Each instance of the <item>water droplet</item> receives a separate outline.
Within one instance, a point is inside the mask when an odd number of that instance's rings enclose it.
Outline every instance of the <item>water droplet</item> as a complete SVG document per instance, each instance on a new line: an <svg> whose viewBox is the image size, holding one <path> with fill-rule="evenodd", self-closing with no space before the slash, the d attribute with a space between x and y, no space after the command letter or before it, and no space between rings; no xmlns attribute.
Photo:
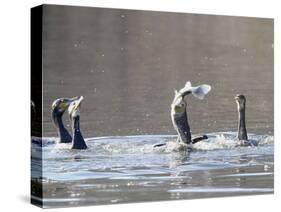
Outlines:
<svg viewBox="0 0 281 212"><path fill-rule="evenodd" d="M134 185L132 181L131 181L127 183L127 186L133 186Z"/></svg>

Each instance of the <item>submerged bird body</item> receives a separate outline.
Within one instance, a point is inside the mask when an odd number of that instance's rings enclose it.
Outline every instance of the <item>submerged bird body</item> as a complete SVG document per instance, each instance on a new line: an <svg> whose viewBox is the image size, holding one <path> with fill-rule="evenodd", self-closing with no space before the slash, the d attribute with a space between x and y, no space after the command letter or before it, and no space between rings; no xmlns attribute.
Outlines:
<svg viewBox="0 0 281 212"><path fill-rule="evenodd" d="M187 104L184 98L188 95L191 94L196 97L200 99L203 99L206 94L211 90L211 86L207 85L201 85L196 87L192 87L190 81L186 82L185 87L183 88L179 91L175 90L175 96L173 101L171 105L171 117L173 125L178 135L178 142L180 142L186 144L191 144L207 138L207 136L206 135L193 139L192 138L189 124L188 120L187 109L186 111Z"/></svg>

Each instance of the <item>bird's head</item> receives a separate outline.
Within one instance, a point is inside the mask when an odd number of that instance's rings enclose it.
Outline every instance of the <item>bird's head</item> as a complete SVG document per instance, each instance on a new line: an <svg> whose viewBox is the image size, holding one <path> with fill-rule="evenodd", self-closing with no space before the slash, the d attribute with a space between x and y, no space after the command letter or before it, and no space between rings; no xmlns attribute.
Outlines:
<svg viewBox="0 0 281 212"><path fill-rule="evenodd" d="M237 94L234 98L237 104L238 108L239 111L245 109L246 101L246 100L245 96L241 94Z"/></svg>
<svg viewBox="0 0 281 212"><path fill-rule="evenodd" d="M68 108L68 112L71 118L76 117L80 115L80 111L79 110L81 106L81 104L84 98L83 96L79 96L74 98L76 99L70 102L72 103L70 103Z"/></svg>
<svg viewBox="0 0 281 212"><path fill-rule="evenodd" d="M72 98L60 98L55 100L52 105L52 110L53 114L55 114L61 116L63 115L65 111L69 108L70 104L80 98L81 97L76 97Z"/></svg>

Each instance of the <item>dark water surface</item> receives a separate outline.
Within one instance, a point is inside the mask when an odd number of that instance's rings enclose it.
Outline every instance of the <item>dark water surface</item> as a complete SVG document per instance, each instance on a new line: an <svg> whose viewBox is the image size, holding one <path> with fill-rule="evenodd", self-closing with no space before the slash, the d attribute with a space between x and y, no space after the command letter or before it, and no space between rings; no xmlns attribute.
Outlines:
<svg viewBox="0 0 281 212"><path fill-rule="evenodd" d="M202 83L211 84L212 90L204 102L193 98L188 98L188 108L191 127L194 133L236 130L236 105L234 101L234 94L243 93L247 98L247 124L249 132L273 134L273 19L264 19L233 17L135 11L55 6L46 6L44 10L43 47L43 72L44 132L45 136L55 136L55 130L51 122L50 109L52 103L56 98L83 95L85 99L81 112L81 127L85 137L117 135L174 134L170 116L170 105L173 99L174 89L179 89L183 87L186 81L190 81L195 85ZM66 116L66 123L70 119Z"/></svg>
<svg viewBox="0 0 281 212"><path fill-rule="evenodd" d="M235 195L272 193L274 172L273 146L273 19L266 19L153 12L55 6L44 6L43 37L43 128L45 140L51 142L39 150L34 146L32 164L36 166L38 161L37 154L43 153L43 170L44 202L45 207L133 202L152 200L183 199ZM212 85L212 90L202 102L192 97L187 98L189 119L193 134L209 132L210 139L197 145L197 150L189 154L174 147L175 134L170 117L170 105L173 99L175 89L181 89L188 80L194 85L206 83ZM50 112L52 103L56 98L77 96L83 95L85 99L81 109L81 128L89 149L85 151L77 151L69 150L69 146L55 144L56 131L52 123ZM258 147L240 147L234 137L237 126L237 111L233 96L238 93L244 94L247 99L246 119L248 132L253 134L249 137L260 142ZM160 142L170 143L166 149L154 150L152 146ZM65 118L66 126L70 131L68 114ZM34 178L38 177L36 173L31 173Z"/></svg>

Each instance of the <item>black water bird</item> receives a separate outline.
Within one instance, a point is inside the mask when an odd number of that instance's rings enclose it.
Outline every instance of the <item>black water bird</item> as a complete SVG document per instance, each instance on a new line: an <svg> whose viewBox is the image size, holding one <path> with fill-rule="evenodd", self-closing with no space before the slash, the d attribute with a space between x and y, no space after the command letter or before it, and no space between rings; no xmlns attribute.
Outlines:
<svg viewBox="0 0 281 212"><path fill-rule="evenodd" d="M56 127L59 138L58 141L60 143L70 143L72 142L72 138L71 136L65 127L63 123L63 119L62 118L64 113L68 108L71 103L79 98L80 97L75 97L73 98L60 98L54 101L52 105L52 119L55 126Z"/></svg>
<svg viewBox="0 0 281 212"><path fill-rule="evenodd" d="M185 98L187 95L191 94L197 98L202 100L207 93L211 90L211 86L209 85L201 85L196 87L192 87L191 83L188 81L183 88L179 91L175 90L175 96L173 101L171 105L171 117L173 125L178 135L178 139L177 137L178 142L186 144L193 144L208 138L206 135L203 135L192 139L191 132L188 120L187 109L186 111L187 105Z"/></svg>
<svg viewBox="0 0 281 212"><path fill-rule="evenodd" d="M247 141L248 139L246 127L245 117L246 103L246 99L244 95L238 94L235 96L235 100L237 104L238 116L238 131L237 136L239 140L242 140Z"/></svg>
<svg viewBox="0 0 281 212"><path fill-rule="evenodd" d="M70 103L69 107L68 108L68 112L70 116L70 118L72 122L72 149L87 149L87 146L81 132L80 127L80 109L81 103L83 100L84 99L83 96L81 96L79 97Z"/></svg>
<svg viewBox="0 0 281 212"><path fill-rule="evenodd" d="M171 117L174 128L176 130L177 134L177 142L182 143L187 145L191 145L205 139L209 139L207 135L197 136L199 137L192 138L190 127L188 120L187 109L186 111L187 105L185 98L187 95L191 94L197 98L202 100L207 93L211 90L211 86L209 85L201 85L196 87L192 87L191 83L188 81L183 88L179 91L175 90L175 94L174 99L171 105ZM153 147L159 147L164 145L166 144L157 144Z"/></svg>

